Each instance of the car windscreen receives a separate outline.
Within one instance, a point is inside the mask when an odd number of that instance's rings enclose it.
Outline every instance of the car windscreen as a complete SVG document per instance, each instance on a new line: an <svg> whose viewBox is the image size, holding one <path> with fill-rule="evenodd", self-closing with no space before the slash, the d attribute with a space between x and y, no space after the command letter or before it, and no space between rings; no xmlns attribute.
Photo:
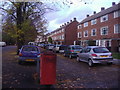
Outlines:
<svg viewBox="0 0 120 90"><path fill-rule="evenodd" d="M38 52L38 48L36 47L23 47L22 51L28 51L26 52L33 51Z"/></svg>
<svg viewBox="0 0 120 90"><path fill-rule="evenodd" d="M107 48L103 47L99 47L97 48L93 48L93 51L96 53L109 53L109 50Z"/></svg>
<svg viewBox="0 0 120 90"><path fill-rule="evenodd" d="M72 49L81 49L81 47L79 46L76 46L72 47Z"/></svg>
<svg viewBox="0 0 120 90"><path fill-rule="evenodd" d="M60 46L60 50L63 50L68 47L66 46Z"/></svg>

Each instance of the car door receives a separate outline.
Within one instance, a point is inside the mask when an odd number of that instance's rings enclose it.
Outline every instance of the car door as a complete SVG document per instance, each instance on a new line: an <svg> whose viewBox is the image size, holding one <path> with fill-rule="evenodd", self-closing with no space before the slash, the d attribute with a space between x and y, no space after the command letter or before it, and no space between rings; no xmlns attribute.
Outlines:
<svg viewBox="0 0 120 90"><path fill-rule="evenodd" d="M66 57L68 52L68 48L69 47L65 48L65 49L64 53Z"/></svg>
<svg viewBox="0 0 120 90"><path fill-rule="evenodd" d="M90 50L92 49L89 48L85 48L84 55L83 54L83 58L87 63L88 61L88 60L90 56L89 53L90 55Z"/></svg>
<svg viewBox="0 0 120 90"><path fill-rule="evenodd" d="M84 60L84 49L82 49L79 54L79 56L80 60Z"/></svg>
<svg viewBox="0 0 120 90"><path fill-rule="evenodd" d="M67 49L67 55L69 56L71 53L71 49L70 45Z"/></svg>

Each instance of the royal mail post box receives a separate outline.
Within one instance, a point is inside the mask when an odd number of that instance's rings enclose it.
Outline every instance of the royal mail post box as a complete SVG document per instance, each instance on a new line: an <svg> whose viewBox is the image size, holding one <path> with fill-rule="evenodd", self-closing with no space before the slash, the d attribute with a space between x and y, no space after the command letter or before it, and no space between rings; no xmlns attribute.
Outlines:
<svg viewBox="0 0 120 90"><path fill-rule="evenodd" d="M56 84L56 54L52 52L48 51L50 52L45 52L41 54L40 61L40 84L43 85L51 85Z"/></svg>

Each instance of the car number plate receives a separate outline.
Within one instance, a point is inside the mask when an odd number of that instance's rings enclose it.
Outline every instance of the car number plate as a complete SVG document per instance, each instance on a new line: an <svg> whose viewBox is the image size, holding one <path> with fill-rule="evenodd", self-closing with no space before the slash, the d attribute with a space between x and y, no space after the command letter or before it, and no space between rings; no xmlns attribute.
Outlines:
<svg viewBox="0 0 120 90"><path fill-rule="evenodd" d="M26 59L26 61L36 61L33 59Z"/></svg>
<svg viewBox="0 0 120 90"><path fill-rule="evenodd" d="M109 57L106 55L101 55L103 56L99 56L102 57Z"/></svg>

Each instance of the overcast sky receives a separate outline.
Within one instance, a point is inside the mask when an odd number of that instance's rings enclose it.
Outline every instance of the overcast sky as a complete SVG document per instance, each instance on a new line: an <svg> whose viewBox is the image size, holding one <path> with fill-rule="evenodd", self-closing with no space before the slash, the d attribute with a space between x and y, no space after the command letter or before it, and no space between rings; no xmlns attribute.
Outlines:
<svg viewBox="0 0 120 90"><path fill-rule="evenodd" d="M95 10L97 14L99 12L101 11L101 7L105 7L105 9L106 9L112 6L112 2L115 2L117 5L119 1L120 3L120 0L68 0L66 1L70 1L73 3L70 6L70 7L59 2L59 1L63 1L61 0L58 0L58 1L59 4L58 5L59 11L53 11L46 14L45 17L48 21L48 31L50 32L57 29L58 28L63 24L70 21L71 19L72 21L75 16L79 22L86 18L86 16L87 14L92 15L93 15L93 13ZM56 1L57 1L57 0L54 0ZM86 1L86 5L85 3ZM66 0L63 0L64 1Z"/></svg>

